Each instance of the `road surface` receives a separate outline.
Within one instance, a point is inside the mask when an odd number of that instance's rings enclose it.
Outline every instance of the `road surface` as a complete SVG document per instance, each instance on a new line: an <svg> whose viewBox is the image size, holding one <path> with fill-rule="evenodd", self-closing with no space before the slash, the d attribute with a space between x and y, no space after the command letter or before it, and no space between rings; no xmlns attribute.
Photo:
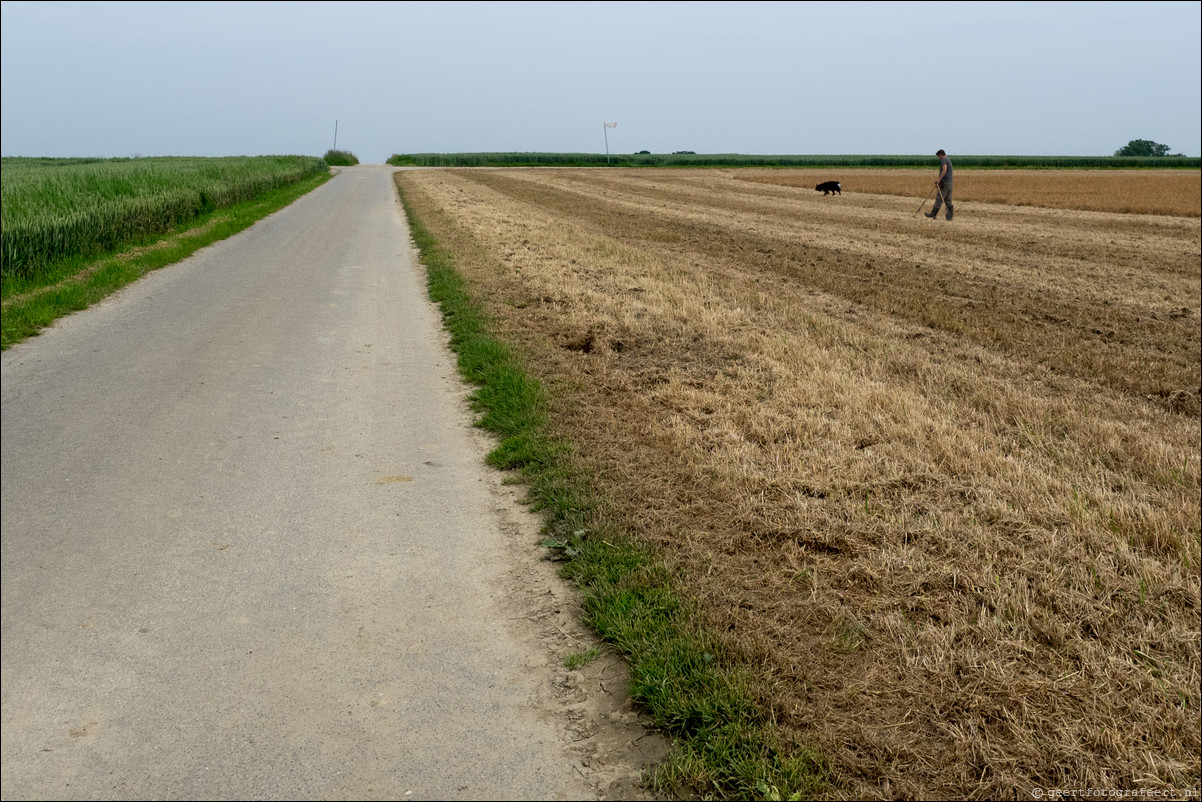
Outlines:
<svg viewBox="0 0 1202 802"><path fill-rule="evenodd" d="M362 166L343 171L324 186L246 231L155 274L2 355L3 793L5 799L199 798L588 799L632 795L640 757L630 754L634 715L619 701L600 716L631 759L604 767L578 746L597 730L581 674L568 674L543 637L564 626L570 603L535 554L535 528L481 461L487 445L473 428L434 307L428 302L387 166Z"/></svg>

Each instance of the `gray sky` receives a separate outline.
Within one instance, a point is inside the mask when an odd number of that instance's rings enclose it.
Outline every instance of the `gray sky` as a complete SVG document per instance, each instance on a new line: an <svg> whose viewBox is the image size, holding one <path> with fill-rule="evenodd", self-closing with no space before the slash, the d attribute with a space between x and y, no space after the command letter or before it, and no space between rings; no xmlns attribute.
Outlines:
<svg viewBox="0 0 1202 802"><path fill-rule="evenodd" d="M927 154L941 147L953 154L1036 155L1109 155L1132 139L1152 139L1189 156L1202 154L1202 2L848 2L135 2L3 2L0 30L0 154L7 156L65 156L322 154L336 142L366 162L383 162L393 153L499 151L606 152L634 151L765 154Z"/></svg>

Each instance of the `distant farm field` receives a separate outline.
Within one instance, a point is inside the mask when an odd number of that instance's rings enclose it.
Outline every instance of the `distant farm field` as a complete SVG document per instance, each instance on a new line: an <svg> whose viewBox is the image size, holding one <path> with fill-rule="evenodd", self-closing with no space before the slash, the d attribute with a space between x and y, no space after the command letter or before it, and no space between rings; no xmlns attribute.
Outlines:
<svg viewBox="0 0 1202 802"><path fill-rule="evenodd" d="M1202 171L1190 170L960 170L955 177L955 198L957 202L972 203L977 202L1078 210L1199 217L1202 212ZM936 171L907 169L865 170L832 168L797 170L730 170L725 174L742 180L812 189L818 182L841 179L845 192L895 195L917 197L916 206L931 189Z"/></svg>
<svg viewBox="0 0 1202 802"><path fill-rule="evenodd" d="M833 796L863 798L1031 798L1036 789L1139 789L1184 793L1200 783L1200 497L1202 257L1196 173L958 172L955 222L915 217L934 171L474 169L401 171L396 176L415 215L448 248L501 335L515 346L552 395L552 425L594 475L609 518L662 553L708 625L758 678L769 717L787 734L830 760ZM812 185L841 178L845 194L824 198Z"/></svg>

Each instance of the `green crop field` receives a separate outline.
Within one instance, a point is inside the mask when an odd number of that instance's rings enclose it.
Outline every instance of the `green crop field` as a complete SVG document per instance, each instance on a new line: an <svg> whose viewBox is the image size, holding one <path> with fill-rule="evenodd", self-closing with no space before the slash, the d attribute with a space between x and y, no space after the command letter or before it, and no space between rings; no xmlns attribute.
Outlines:
<svg viewBox="0 0 1202 802"><path fill-rule="evenodd" d="M544 166L699 167L833 167L892 168L927 167L938 163L933 155L793 155L703 154L682 151L669 154L646 153L626 154L507 152L394 154L387 162L396 166L432 166L453 167L494 166ZM997 169L1103 169L1176 168L1199 169L1202 159L1194 157L1123 157L955 155L955 166Z"/></svg>
<svg viewBox="0 0 1202 802"><path fill-rule="evenodd" d="M163 232L215 209L246 200L325 172L328 165L319 158L302 156L216 157L169 157L118 159L61 159L3 158L2 165L0 271L6 281L12 277L30 278L60 260L82 256L100 255L147 236Z"/></svg>

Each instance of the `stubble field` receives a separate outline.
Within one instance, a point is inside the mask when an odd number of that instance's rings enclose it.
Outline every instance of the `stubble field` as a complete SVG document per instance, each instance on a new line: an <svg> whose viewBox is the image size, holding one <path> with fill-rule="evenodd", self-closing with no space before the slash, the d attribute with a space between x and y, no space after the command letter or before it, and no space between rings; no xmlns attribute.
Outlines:
<svg viewBox="0 0 1202 802"><path fill-rule="evenodd" d="M832 795L866 798L1029 798L1034 789L1196 789L1199 783L1200 433L1202 262L1196 172L1125 174L1032 172L958 173L956 222L915 217L933 171L477 170L403 170L396 177L423 224L457 255L459 270L553 396L553 424L595 472L611 518L665 555L708 622L756 672L778 726L827 757L833 769ZM813 184L841 178L845 194L824 199Z"/></svg>

